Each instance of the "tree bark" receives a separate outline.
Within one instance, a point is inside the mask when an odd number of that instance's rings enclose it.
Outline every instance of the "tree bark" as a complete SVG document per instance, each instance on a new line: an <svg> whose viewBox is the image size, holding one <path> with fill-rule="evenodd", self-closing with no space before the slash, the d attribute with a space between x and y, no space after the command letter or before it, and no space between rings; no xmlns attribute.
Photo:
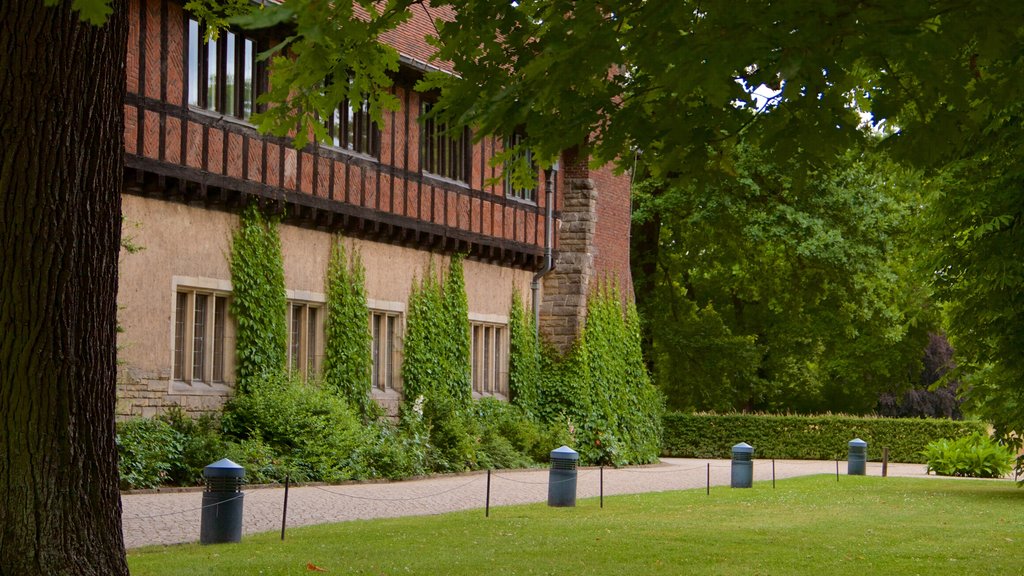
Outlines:
<svg viewBox="0 0 1024 576"><path fill-rule="evenodd" d="M127 575L123 544L114 421L116 394L116 298L120 221L120 194L123 177L123 117L127 24L124 0L114 0L114 13L102 28L83 23L67 2L46 8L42 0L5 0L0 3L0 405L0 575Z"/></svg>
<svg viewBox="0 0 1024 576"><path fill-rule="evenodd" d="M646 366L649 373L655 373L654 350L654 331L652 323L664 316L666 310L658 308L664 305L658 297L658 264L660 256L661 234L662 223L660 211L653 213L644 223L633 225L630 240L630 260L635 299L641 320L641 345ZM654 190L650 193L655 197L662 195L663 190Z"/></svg>

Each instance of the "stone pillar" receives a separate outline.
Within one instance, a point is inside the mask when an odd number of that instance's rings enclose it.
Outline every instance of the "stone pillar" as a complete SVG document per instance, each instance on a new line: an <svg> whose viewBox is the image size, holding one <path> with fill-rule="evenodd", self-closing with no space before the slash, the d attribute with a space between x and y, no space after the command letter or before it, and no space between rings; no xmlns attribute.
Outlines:
<svg viewBox="0 0 1024 576"><path fill-rule="evenodd" d="M556 248L553 271L544 278L540 314L540 333L563 354L571 347L584 327L588 289L595 275L594 258L594 242L597 220L597 203L598 191L590 176L586 158L580 159L567 153L563 170L563 187L560 194L560 224L556 229Z"/></svg>

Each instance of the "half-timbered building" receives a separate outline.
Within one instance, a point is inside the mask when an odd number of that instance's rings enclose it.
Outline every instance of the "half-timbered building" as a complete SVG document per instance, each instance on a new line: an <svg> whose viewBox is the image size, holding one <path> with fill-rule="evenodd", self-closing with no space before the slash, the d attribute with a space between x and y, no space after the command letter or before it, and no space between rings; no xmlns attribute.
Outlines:
<svg viewBox="0 0 1024 576"><path fill-rule="evenodd" d="M431 101L412 86L426 70L446 65L430 61L431 50L423 40L437 11L424 4L407 23L386 38L402 55L392 92L403 105L376 125L362 105L347 105L326 121L331 139L296 150L288 140L261 135L249 121L268 76L255 54L267 48L267 38L236 31L222 33L215 42L204 43L202 25L176 0L131 0L125 115L124 235L142 251L121 254L119 415L152 415L174 404L192 413L217 409L232 392L234 355L229 260L231 238L243 207L255 201L279 215L288 303L289 369L315 375L322 359L326 270L332 241L340 234L364 262L374 351L373 396L392 411L401 397L400 365L406 307L414 280L422 277L432 257L440 266L451 253L466 253L465 276L472 336L474 395L508 398L508 317L513 291L539 308L541 333L558 347L568 347L583 324L587 292L599 277L615 278L629 292L629 176L589 167L587 159L564 153L558 169L540 174L534 188L519 188L495 179L501 171L488 161L503 144L495 137L474 138L469 131L452 136L435 123L419 120Z"/></svg>

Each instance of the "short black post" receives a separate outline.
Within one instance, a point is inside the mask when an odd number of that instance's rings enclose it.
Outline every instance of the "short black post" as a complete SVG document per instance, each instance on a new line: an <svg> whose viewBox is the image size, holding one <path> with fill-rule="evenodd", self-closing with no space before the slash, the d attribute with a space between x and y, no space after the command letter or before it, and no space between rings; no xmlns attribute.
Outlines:
<svg viewBox="0 0 1024 576"><path fill-rule="evenodd" d="M285 539L286 521L289 490L290 481L290 477L286 474L285 484L284 501L282 517L281 536L282 541Z"/></svg>
<svg viewBox="0 0 1024 576"><path fill-rule="evenodd" d="M707 481L706 494L710 496L710 469L711 465L709 462L707 465Z"/></svg>
<svg viewBox="0 0 1024 576"><path fill-rule="evenodd" d="M836 479L838 483L839 481L839 473L840 475L839 468L839 462L840 461L836 460Z"/></svg>
<svg viewBox="0 0 1024 576"><path fill-rule="evenodd" d="M603 508L603 473L604 469L603 464L600 468L600 480L599 484L600 502L600 508L604 509Z"/></svg>
<svg viewBox="0 0 1024 576"><path fill-rule="evenodd" d="M773 489L777 488L776 487L776 480L775 463L775 459L772 459L772 481Z"/></svg>
<svg viewBox="0 0 1024 576"><path fill-rule="evenodd" d="M489 517L489 510L491 482L491 469L488 469L487 472L486 493L485 508L485 517Z"/></svg>

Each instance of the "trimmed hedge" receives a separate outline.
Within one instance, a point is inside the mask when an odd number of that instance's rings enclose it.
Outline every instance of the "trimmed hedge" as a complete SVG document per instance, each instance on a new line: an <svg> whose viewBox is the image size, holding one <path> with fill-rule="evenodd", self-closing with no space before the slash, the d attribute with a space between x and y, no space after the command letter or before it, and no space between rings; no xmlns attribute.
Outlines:
<svg viewBox="0 0 1024 576"><path fill-rule="evenodd" d="M848 441L858 437L868 442L868 460L881 460L881 447L888 447L890 462L925 463L922 451L930 442L942 438L959 438L978 433L987 434L983 422L933 419L905 419L839 416L793 416L738 414L692 414L675 412L664 415L664 431L663 456L699 458L731 458L731 446L744 441L755 447L754 458L837 460L847 459Z"/></svg>

